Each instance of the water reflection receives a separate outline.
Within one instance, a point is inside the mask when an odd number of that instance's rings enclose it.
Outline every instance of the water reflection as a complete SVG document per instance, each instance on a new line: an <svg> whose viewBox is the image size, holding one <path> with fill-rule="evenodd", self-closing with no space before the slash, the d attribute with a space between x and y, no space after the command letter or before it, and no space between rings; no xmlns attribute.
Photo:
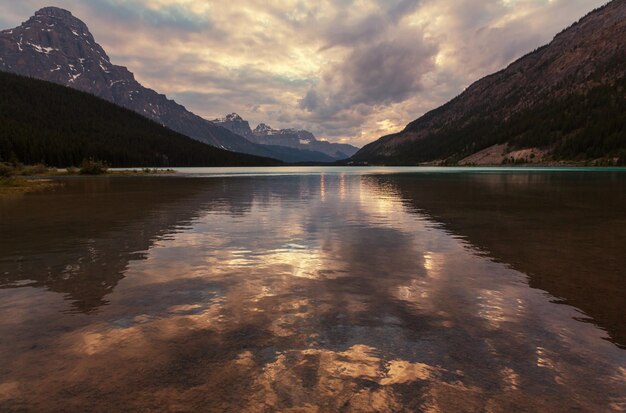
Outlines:
<svg viewBox="0 0 626 413"><path fill-rule="evenodd" d="M75 411L153 410L158 411L539 411L620 411L626 408L626 353L605 339L606 333L592 324L576 321L582 314L574 307L558 304L542 290L529 288L527 273L516 264L516 247L508 258L493 252L472 233L453 226L458 222L490 228L480 215L483 210L524 221L524 206L516 202L497 204L483 194L466 201L479 211L463 208L463 191L504 193L529 177L510 176L469 181L465 178L326 175L195 179L113 180L96 189L87 182L72 183L52 194L37 194L2 205L2 229L16 238L12 243L3 238L0 259L4 288L0 294L0 410ZM565 183L538 182L551 192ZM81 263L72 273L62 272L68 263ZM52 215L44 215L41 204L54 206ZM605 214L589 206L586 213ZM621 258L609 251L607 260ZM525 193L531 202L539 194ZM48 225L38 232L24 230Z"/></svg>
<svg viewBox="0 0 626 413"><path fill-rule="evenodd" d="M393 188L409 209L428 216L442 224L445 229L466 240L476 249L528 275L530 286L548 291L557 300L582 309L589 320L607 329L613 341L626 348L626 327L624 303L626 298L626 180L621 173L606 173L597 175L553 173L549 174L533 173L509 175L485 175L473 174L441 176L437 181L418 176L376 177L377 184Z"/></svg>
<svg viewBox="0 0 626 413"><path fill-rule="evenodd" d="M31 286L42 287L65 294L72 304L71 311L90 312L107 303L105 298L123 277L130 261L144 259L145 253L156 240L185 226L204 208L219 198L223 188L211 182L178 181L176 185L158 186L156 180L145 184L134 180L117 180L112 188L110 179L71 181L63 190L50 194L25 197L18 202L0 199L1 234L0 241L0 288Z"/></svg>

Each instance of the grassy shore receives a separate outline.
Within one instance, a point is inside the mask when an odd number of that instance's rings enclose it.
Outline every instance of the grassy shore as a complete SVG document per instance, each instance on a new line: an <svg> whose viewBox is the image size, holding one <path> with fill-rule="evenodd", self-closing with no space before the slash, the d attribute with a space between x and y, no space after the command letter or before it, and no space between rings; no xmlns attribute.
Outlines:
<svg viewBox="0 0 626 413"><path fill-rule="evenodd" d="M24 193L51 188L63 184L60 180L50 179L60 177L81 175L86 176L133 176L174 174L175 170L169 169L148 168L120 170L111 171L104 163L96 161L87 161L82 164L80 168L73 167L64 169L50 168L44 165L27 165L0 163L0 195L7 195Z"/></svg>
<svg viewBox="0 0 626 413"><path fill-rule="evenodd" d="M0 178L0 195L9 195L29 192L51 188L61 184L50 179L40 178L34 178L32 179L20 177L10 177L8 178Z"/></svg>
<svg viewBox="0 0 626 413"><path fill-rule="evenodd" d="M174 174L177 172L171 169L155 169L151 168L135 169L105 170L105 172L90 174L77 172L79 171L69 170L67 169L50 169L46 172L29 175L29 177L34 179L38 178L55 177L78 176L130 176L153 175L165 175Z"/></svg>

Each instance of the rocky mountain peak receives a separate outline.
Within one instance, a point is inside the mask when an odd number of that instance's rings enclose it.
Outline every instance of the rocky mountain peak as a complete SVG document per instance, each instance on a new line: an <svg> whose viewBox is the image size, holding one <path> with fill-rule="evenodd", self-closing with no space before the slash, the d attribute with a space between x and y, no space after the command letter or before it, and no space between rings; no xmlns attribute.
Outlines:
<svg viewBox="0 0 626 413"><path fill-rule="evenodd" d="M234 112L227 115L223 118L214 119L212 122L216 125L220 126L238 135L249 139L252 134L252 131L248 122L239 115Z"/></svg>
<svg viewBox="0 0 626 413"><path fill-rule="evenodd" d="M58 28L57 26L73 31L75 36L83 37L92 42L94 42L91 34L87 26L84 22L72 15L71 11L55 7L46 7L39 10L27 21L20 27L29 27L29 25L43 24L49 29Z"/></svg>
<svg viewBox="0 0 626 413"><path fill-rule="evenodd" d="M49 6L51 7L45 7L35 12L34 16L40 16L51 17L59 19L68 22L75 20L82 23L79 19L75 18L70 11L61 8L55 7Z"/></svg>
<svg viewBox="0 0 626 413"><path fill-rule="evenodd" d="M268 147L277 148L287 148L294 150L301 151L300 157L297 161L318 161L323 162L344 159L354 154L359 149L350 145L333 143L322 141L318 141L312 133L308 131L292 128L277 130L265 123L261 123L253 130L250 129L249 122L239 116L235 112L223 118L214 120L214 124L224 127L232 132L244 137L253 143Z"/></svg>
<svg viewBox="0 0 626 413"><path fill-rule="evenodd" d="M233 113L227 115L225 118L226 121L236 122L237 121L243 121L243 119L238 114L233 112Z"/></svg>
<svg viewBox="0 0 626 413"><path fill-rule="evenodd" d="M253 131L254 134L266 134L274 131L274 129L268 125L264 123L260 123Z"/></svg>
<svg viewBox="0 0 626 413"><path fill-rule="evenodd" d="M0 32L0 45L5 56L0 63L0 69L4 68L22 74L26 74L33 77L45 67L54 72L53 79L45 79L66 84L73 83L94 65L99 66L107 72L111 69L110 59L102 47L96 43L86 24L66 10L55 7L47 7L37 11L34 15L21 25L13 29Z"/></svg>

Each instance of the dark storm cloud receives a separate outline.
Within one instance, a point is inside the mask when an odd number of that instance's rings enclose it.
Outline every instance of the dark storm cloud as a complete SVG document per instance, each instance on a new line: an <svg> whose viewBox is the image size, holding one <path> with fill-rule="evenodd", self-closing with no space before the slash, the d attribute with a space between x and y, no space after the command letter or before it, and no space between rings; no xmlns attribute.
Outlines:
<svg viewBox="0 0 626 413"><path fill-rule="evenodd" d="M408 14L413 13L420 3L420 0L402 0L390 8L388 14L392 21L397 24L402 18Z"/></svg>
<svg viewBox="0 0 626 413"><path fill-rule="evenodd" d="M310 111L316 111L319 106L319 101L320 99L318 94L315 89L311 89L307 91L307 92L304 98L300 100L300 108Z"/></svg>
<svg viewBox="0 0 626 413"><path fill-rule="evenodd" d="M348 46L360 44L376 40L380 35L386 31L389 22L382 16L378 15L371 15L351 24L342 23L340 18L329 27L324 35L327 42L323 49L339 45Z"/></svg>
<svg viewBox="0 0 626 413"><path fill-rule="evenodd" d="M399 39L393 42L385 41L370 45L358 47L349 54L344 61L328 69L322 76L322 84L311 89L300 102L302 108L311 111L321 109L325 111L333 111L347 109L361 104L371 106L384 105L405 100L421 88L421 79L424 73L432 69L433 65L432 60L437 51L436 46L424 43L417 47L413 41ZM320 105L320 93L319 88L327 95L322 98L324 104Z"/></svg>
<svg viewBox="0 0 626 413"><path fill-rule="evenodd" d="M376 10L366 15L360 17L355 21L350 21L346 10L341 10L323 32L322 35L326 42L323 48L328 48L340 45L343 46L354 46L378 41L405 16L413 12L419 6L420 0L403 0L398 2L391 2L381 5L381 9Z"/></svg>

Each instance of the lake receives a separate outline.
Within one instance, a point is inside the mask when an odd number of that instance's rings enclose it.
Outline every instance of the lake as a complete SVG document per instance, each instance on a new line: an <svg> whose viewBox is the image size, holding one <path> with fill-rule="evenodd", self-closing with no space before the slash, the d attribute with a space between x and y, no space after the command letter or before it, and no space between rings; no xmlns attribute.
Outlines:
<svg viewBox="0 0 626 413"><path fill-rule="evenodd" d="M0 198L0 411L79 412L147 411L290 412L377 411L478 412L595 412L626 411L626 173L625 169L329 168L181 169L175 176L67 178L55 189Z"/></svg>

